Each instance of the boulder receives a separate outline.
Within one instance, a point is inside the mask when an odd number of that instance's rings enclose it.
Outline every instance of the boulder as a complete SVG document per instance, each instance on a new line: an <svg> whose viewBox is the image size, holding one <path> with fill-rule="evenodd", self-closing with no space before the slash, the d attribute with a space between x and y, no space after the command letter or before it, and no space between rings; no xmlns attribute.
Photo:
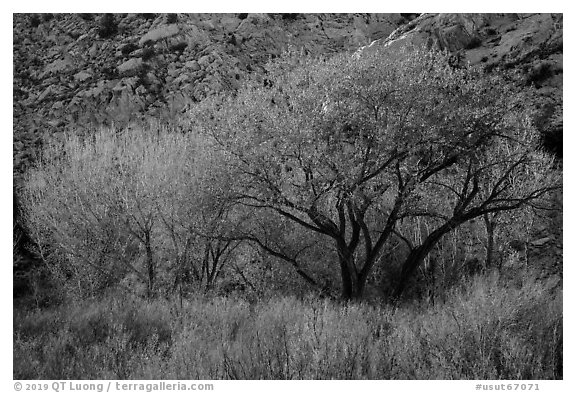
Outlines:
<svg viewBox="0 0 576 393"><path fill-rule="evenodd" d="M211 63L211 59L210 55L205 55L198 59L197 63L201 68L205 68Z"/></svg>
<svg viewBox="0 0 576 393"><path fill-rule="evenodd" d="M63 72L73 68L73 64L70 60L66 59L57 59L49 64L44 68L44 72L42 73L40 77L44 77L49 75L51 74L55 74Z"/></svg>
<svg viewBox="0 0 576 393"><path fill-rule="evenodd" d="M554 239L551 237L544 237L530 242L531 245L536 247L540 247Z"/></svg>
<svg viewBox="0 0 576 393"><path fill-rule="evenodd" d="M167 72L168 76L172 77L173 78L177 77L181 72L180 70L174 67L170 67Z"/></svg>
<svg viewBox="0 0 576 393"><path fill-rule="evenodd" d="M54 93L54 89L53 86L48 86L39 96L37 99L38 102L42 102L43 101L48 97Z"/></svg>
<svg viewBox="0 0 576 393"><path fill-rule="evenodd" d="M130 78L125 78L119 81L112 89L115 92L120 92L126 90L133 91L138 82L138 78L136 77L132 77Z"/></svg>
<svg viewBox="0 0 576 393"><path fill-rule="evenodd" d="M241 21L239 18L227 16L225 16L221 18L220 23L224 29L227 33L231 33L235 31L238 27L239 26Z"/></svg>
<svg viewBox="0 0 576 393"><path fill-rule="evenodd" d="M120 75L125 75L132 74L137 72L143 68L143 60L140 58L132 58L123 63L119 66L117 68Z"/></svg>
<svg viewBox="0 0 576 393"><path fill-rule="evenodd" d="M91 78L92 76L93 75L89 73L84 71L81 71L74 75L74 80L77 82L83 82Z"/></svg>
<svg viewBox="0 0 576 393"><path fill-rule="evenodd" d="M139 45L142 46L148 42L154 43L160 40L172 37L178 34L180 30L177 24L172 24L160 27L150 31L143 36L139 41Z"/></svg>
<svg viewBox="0 0 576 393"><path fill-rule="evenodd" d="M146 94L146 88L144 86L140 86L136 88L135 93L140 96L142 96Z"/></svg>
<svg viewBox="0 0 576 393"><path fill-rule="evenodd" d="M182 74L172 81L173 84L179 85L183 83L188 81L189 80L189 76L186 74Z"/></svg>
<svg viewBox="0 0 576 393"><path fill-rule="evenodd" d="M189 69L193 71L197 71L201 69L197 61L193 60L189 61L188 61L184 64L185 68Z"/></svg>

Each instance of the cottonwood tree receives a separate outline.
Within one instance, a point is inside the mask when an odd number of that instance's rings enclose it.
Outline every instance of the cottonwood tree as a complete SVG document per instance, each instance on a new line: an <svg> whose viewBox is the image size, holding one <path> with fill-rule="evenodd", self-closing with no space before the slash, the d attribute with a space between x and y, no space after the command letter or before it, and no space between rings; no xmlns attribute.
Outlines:
<svg viewBox="0 0 576 393"><path fill-rule="evenodd" d="M235 181L230 184L229 199L256 211L265 211L280 220L290 220L304 233L321 235L321 246L336 251L335 267L340 271L343 299L361 298L375 263L386 263L383 253L385 245L402 237L396 230L398 222L409 217L429 217L435 225L419 244L412 244L393 294L400 296L414 271L444 235L465 222L495 212L516 209L536 200L558 186L558 178L549 174L550 162L545 155L537 151L526 96L514 90L496 76L486 76L473 69L453 69L445 54L414 49L394 52L381 48L354 56L344 55L323 59L287 56L269 66L266 85L248 84L235 95L207 100L193 110L192 117L205 134L215 140L226 156L225 165ZM285 255L279 248L268 247L268 251L282 259L295 261L292 255ZM255 231L250 236L263 243Z"/></svg>
<svg viewBox="0 0 576 393"><path fill-rule="evenodd" d="M127 274L135 274L144 281L146 276L143 271L135 267L133 261L138 249L138 242L122 229L123 225L120 204L113 201L119 199L113 159L114 151L106 141L97 137L93 146L86 144L79 137L71 137L62 144L53 140L44 147L42 156L28 172L24 182L21 198L24 216L30 232L36 244L39 256L55 277L65 284L68 294L79 296L96 294L113 285L118 285Z"/></svg>
<svg viewBox="0 0 576 393"><path fill-rule="evenodd" d="M105 129L85 138L74 135L65 135L63 144L51 143L45 147L42 158L29 172L25 182L22 197L27 223L39 248L39 255L68 282L74 282L80 296L100 294L107 289L121 287L131 292L150 297L162 293L169 294L178 291L182 298L184 287L212 287L221 273L222 267L232 256L239 241L215 238L233 229L234 218L228 209L229 204L221 203L213 176L222 177L212 167L209 146L195 135L175 133L157 126L149 129L125 130L117 133L114 129Z"/></svg>

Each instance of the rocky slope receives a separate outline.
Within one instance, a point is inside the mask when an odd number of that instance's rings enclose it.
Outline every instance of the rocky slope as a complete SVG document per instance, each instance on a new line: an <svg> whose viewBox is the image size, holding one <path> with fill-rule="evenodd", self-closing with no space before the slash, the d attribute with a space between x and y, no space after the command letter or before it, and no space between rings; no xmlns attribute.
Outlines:
<svg viewBox="0 0 576 393"><path fill-rule="evenodd" d="M387 14L110 14L105 15L89 14L16 14L13 21L14 43L14 80L15 166L18 173L28 160L33 146L40 143L42 134L71 127L76 129L97 124L124 123L148 116L169 120L193 101L200 100L212 92L237 88L247 77L261 77L265 62L290 48L315 53L330 53L356 49L377 39L385 38L399 26L408 22L413 15Z"/></svg>
<svg viewBox="0 0 576 393"><path fill-rule="evenodd" d="M533 93L533 99L538 110L537 125L543 134L545 146L558 156L562 157L562 106L563 84L563 14L423 14L399 28L386 38L377 40L360 50L368 50L382 45L398 49L410 46L422 46L449 51L454 54L454 62L456 66L466 64L482 67L486 73L495 72L503 73L518 86L530 88Z"/></svg>
<svg viewBox="0 0 576 393"><path fill-rule="evenodd" d="M518 84L535 87L542 112L542 129L555 131L556 144L560 143L562 83L562 15L538 14L421 14L340 14L15 14L13 18L14 86L14 161L16 173L21 172L46 133L71 128L75 129L113 122L120 125L149 116L169 121L185 110L187 105L217 91L236 89L246 78L263 78L265 62L289 48L314 53L330 53L355 50L364 45L364 50L381 45L400 47L420 45L452 51L457 63L469 62L484 67L486 72L508 72Z"/></svg>
<svg viewBox="0 0 576 393"><path fill-rule="evenodd" d="M429 48L445 49L458 55L457 62L482 66L487 73L496 70L514 70L527 86L534 85L540 95L549 97L553 100L561 100L563 65L563 16L559 14L424 14L396 30L387 38L374 41L371 45L382 45L400 47L411 45L425 46Z"/></svg>

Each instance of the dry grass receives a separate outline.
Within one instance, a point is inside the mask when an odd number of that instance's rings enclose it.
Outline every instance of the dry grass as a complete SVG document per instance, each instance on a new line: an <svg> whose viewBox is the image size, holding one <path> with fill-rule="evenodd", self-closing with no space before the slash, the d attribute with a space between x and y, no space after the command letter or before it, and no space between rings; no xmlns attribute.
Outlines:
<svg viewBox="0 0 576 393"><path fill-rule="evenodd" d="M562 379L562 292L551 293L544 282L536 282L527 275L514 285L505 285L496 274L468 281L465 289L454 290L446 303L430 306L414 303L397 307L360 304L340 304L329 301L276 298L253 304L237 299L205 297L187 301L182 309L167 301L147 302L104 300L66 306L53 311L17 312L14 323L14 379L21 379L292 379Z"/></svg>

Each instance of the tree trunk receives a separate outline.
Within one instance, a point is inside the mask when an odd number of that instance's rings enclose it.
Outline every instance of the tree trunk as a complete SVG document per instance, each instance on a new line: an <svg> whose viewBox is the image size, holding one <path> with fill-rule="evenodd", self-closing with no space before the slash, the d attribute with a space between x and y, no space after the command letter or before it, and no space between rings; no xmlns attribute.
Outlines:
<svg viewBox="0 0 576 393"><path fill-rule="evenodd" d="M402 295L409 280L418 266L423 262L426 257L433 249L440 239L462 222L458 221L452 221L454 222L449 222L443 225L431 233L421 245L413 249L408 256L403 264L399 282L392 296L394 299L398 299Z"/></svg>
<svg viewBox="0 0 576 393"><path fill-rule="evenodd" d="M342 299L347 301L350 300L357 300L361 299L364 292L364 281L357 271L353 260L353 256L346 254L342 255L340 252L340 272L342 280Z"/></svg>
<svg viewBox="0 0 576 393"><path fill-rule="evenodd" d="M392 296L394 299L398 299L404 291L409 279L410 279L416 269L418 265L422 263L426 256L431 250L433 246L429 248L422 245L412 250L406 259L402 267L402 269L399 282Z"/></svg>
<svg viewBox="0 0 576 393"><path fill-rule="evenodd" d="M488 213L485 213L483 216L487 234L486 253L485 268L488 269L492 268L494 264L494 232L496 224L495 222L491 221Z"/></svg>
<svg viewBox="0 0 576 393"><path fill-rule="evenodd" d="M155 270L153 258L153 253L151 245L150 233L146 231L145 236L145 247L146 251L147 271L148 278L147 293L147 297L150 298L153 296L154 288Z"/></svg>
<svg viewBox="0 0 576 393"><path fill-rule="evenodd" d="M365 260L363 267L358 276L358 287L362 295L366 285L367 280L372 270L376 257L377 253L373 252L369 253Z"/></svg>
<svg viewBox="0 0 576 393"><path fill-rule="evenodd" d="M347 267L346 264L341 261L340 262L341 271L342 289L342 299L344 300L348 300L352 298L353 286L350 272L349 272Z"/></svg>
<svg viewBox="0 0 576 393"><path fill-rule="evenodd" d="M347 301L352 300L357 300L361 298L363 294L364 286L362 281L356 269L353 259L353 254L346 250L339 250L339 260L341 269L342 289L342 299Z"/></svg>

